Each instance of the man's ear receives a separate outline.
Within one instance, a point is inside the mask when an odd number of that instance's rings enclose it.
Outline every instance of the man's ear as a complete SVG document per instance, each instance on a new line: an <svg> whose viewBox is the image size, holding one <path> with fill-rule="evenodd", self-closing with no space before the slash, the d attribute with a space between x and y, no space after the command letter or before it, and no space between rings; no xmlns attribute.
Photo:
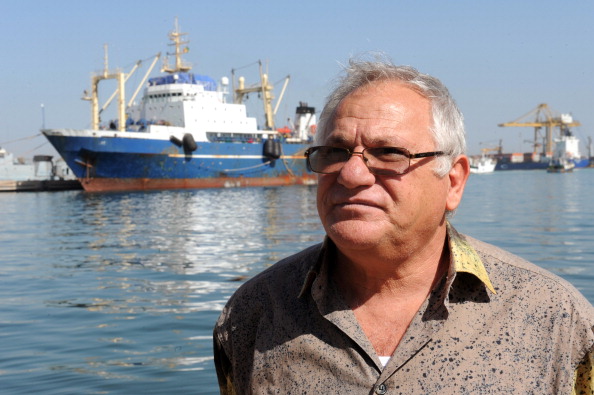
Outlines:
<svg viewBox="0 0 594 395"><path fill-rule="evenodd" d="M465 154L457 157L453 163L452 167L447 176L449 180L449 189L446 202L446 210L451 211L456 209L461 201L466 183L470 173L469 159Z"/></svg>

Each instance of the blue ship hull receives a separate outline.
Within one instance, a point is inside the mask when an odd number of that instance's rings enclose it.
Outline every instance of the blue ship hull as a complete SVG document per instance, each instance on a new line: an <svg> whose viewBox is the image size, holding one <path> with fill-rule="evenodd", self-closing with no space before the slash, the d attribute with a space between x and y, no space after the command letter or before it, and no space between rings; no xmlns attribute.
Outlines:
<svg viewBox="0 0 594 395"><path fill-rule="evenodd" d="M505 163L498 162L495 168L495 171L523 170L546 170L548 166L548 162L522 162L518 163L508 162L503 162Z"/></svg>
<svg viewBox="0 0 594 395"><path fill-rule="evenodd" d="M307 144L280 143L280 150L278 159L265 155L264 143L214 142L199 142L196 149L192 152L167 140L130 138L120 135L116 137L93 137L65 135L45 133L49 141L60 154L80 181L86 191L158 190L163 189L268 186L299 184L315 184L317 177L307 169L304 154Z"/></svg>
<svg viewBox="0 0 594 395"><path fill-rule="evenodd" d="M549 162L533 162L531 161L515 163L516 162L504 162L499 160L495 168L496 171L526 170L545 170L549 167ZM589 166L590 162L588 159L580 159L578 160L573 160L576 168L584 168Z"/></svg>

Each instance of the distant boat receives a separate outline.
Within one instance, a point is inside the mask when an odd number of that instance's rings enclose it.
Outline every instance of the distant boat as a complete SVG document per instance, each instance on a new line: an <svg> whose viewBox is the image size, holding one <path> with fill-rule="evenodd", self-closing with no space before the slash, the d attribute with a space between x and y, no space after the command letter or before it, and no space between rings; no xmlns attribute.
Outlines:
<svg viewBox="0 0 594 395"><path fill-rule="evenodd" d="M295 119L289 127L275 128L274 116L289 80L288 76L273 110L273 89L260 61L260 84L247 86L243 77L238 78L237 85L232 71L232 103L227 100L229 80L226 76L219 83L207 76L190 73L191 67L182 60L182 55L189 50L177 27L169 34L175 53L175 65L170 67L166 62L161 69L167 74L149 79L142 98L138 104L133 103L134 96L126 105L124 94L125 80L130 76L121 72L113 74L107 70L93 77L91 93L84 98L92 103L91 128L83 130L63 129L42 130L45 136L65 160L87 191L154 190L166 189L271 186L298 184L316 184L317 177L307 169L304 153L309 146L316 129L315 109L302 102L297 106ZM102 79L117 79L119 102L117 120L101 127L97 88ZM249 93L261 98L264 104L265 128L259 129L256 118L248 116L244 101ZM140 90L148 77L148 72L136 91Z"/></svg>
<svg viewBox="0 0 594 395"><path fill-rule="evenodd" d="M470 172L476 174L490 173L494 171L497 163L497 160L491 157L487 156L483 154L480 158L476 158L471 161L470 168Z"/></svg>
<svg viewBox="0 0 594 395"><path fill-rule="evenodd" d="M564 158L556 158L552 160L547 168L547 172L552 173L563 173L572 172L575 167L574 163Z"/></svg>
<svg viewBox="0 0 594 395"><path fill-rule="evenodd" d="M21 159L16 159L13 154L0 147L0 192L23 191L50 191L63 190L82 189L80 183L76 179L64 161L60 159L54 162L51 155L35 155L32 162Z"/></svg>

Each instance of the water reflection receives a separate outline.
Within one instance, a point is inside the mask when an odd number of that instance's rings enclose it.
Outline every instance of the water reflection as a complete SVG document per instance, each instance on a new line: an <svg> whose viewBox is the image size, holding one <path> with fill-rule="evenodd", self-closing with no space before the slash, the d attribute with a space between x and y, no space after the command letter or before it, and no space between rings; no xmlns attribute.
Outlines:
<svg viewBox="0 0 594 395"><path fill-rule="evenodd" d="M184 274L233 272L249 274L254 271L253 262L258 262L256 271L280 258L277 250L284 252L286 248L278 248L278 244L289 244L320 241L321 229L316 212L313 188L303 187L285 188L255 188L226 190L172 191L145 194L141 199L136 194L82 195L84 215L80 219L86 231L78 237L85 238L89 250L101 253L87 255L84 264L89 265L144 265L156 270L164 267Z"/></svg>
<svg viewBox="0 0 594 395"><path fill-rule="evenodd" d="M0 379L7 393L28 393L32 387L41 393L167 393L216 393L217 389L211 351L212 326L225 302L243 280L254 275L280 259L322 240L323 232L316 212L315 187L286 187L134 193L90 194L79 191L0 196L3 218L0 236L2 255L0 295L3 354L0 358ZM576 285L593 302L592 271L594 264L594 210L588 201L594 192L594 171L589 170L568 175L549 175L545 173L517 172L471 177L462 205L452 222L461 231L503 247L561 275Z"/></svg>
<svg viewBox="0 0 594 395"><path fill-rule="evenodd" d="M73 361L59 369L130 381L141 380L144 374L121 376L122 369L136 370L140 367L158 367L176 371L211 370L211 336L196 337L196 332L210 334L214 321L227 299L239 284L236 280L249 278L280 259L322 239L323 234L317 216L315 202L315 188L305 187L218 190L168 191L150 193L78 194L70 196L69 207L75 207L64 221L54 220L53 240L61 241L50 248L55 275L74 289L72 282L85 283L77 292L64 292L45 299L46 308L60 310L72 319L85 315L83 329L71 332L71 336L85 338L85 365ZM196 327L196 317L210 317L202 322L204 333Z"/></svg>

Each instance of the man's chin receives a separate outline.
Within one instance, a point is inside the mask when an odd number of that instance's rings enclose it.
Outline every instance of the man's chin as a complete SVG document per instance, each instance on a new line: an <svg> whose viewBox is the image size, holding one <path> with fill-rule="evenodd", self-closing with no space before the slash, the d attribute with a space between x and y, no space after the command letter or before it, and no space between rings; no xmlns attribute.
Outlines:
<svg viewBox="0 0 594 395"><path fill-rule="evenodd" d="M363 248L370 247L379 243L381 237L385 235L385 230L381 231L377 225L372 222L356 219L351 219L347 220L337 221L325 226L326 234L338 245L345 248Z"/></svg>

